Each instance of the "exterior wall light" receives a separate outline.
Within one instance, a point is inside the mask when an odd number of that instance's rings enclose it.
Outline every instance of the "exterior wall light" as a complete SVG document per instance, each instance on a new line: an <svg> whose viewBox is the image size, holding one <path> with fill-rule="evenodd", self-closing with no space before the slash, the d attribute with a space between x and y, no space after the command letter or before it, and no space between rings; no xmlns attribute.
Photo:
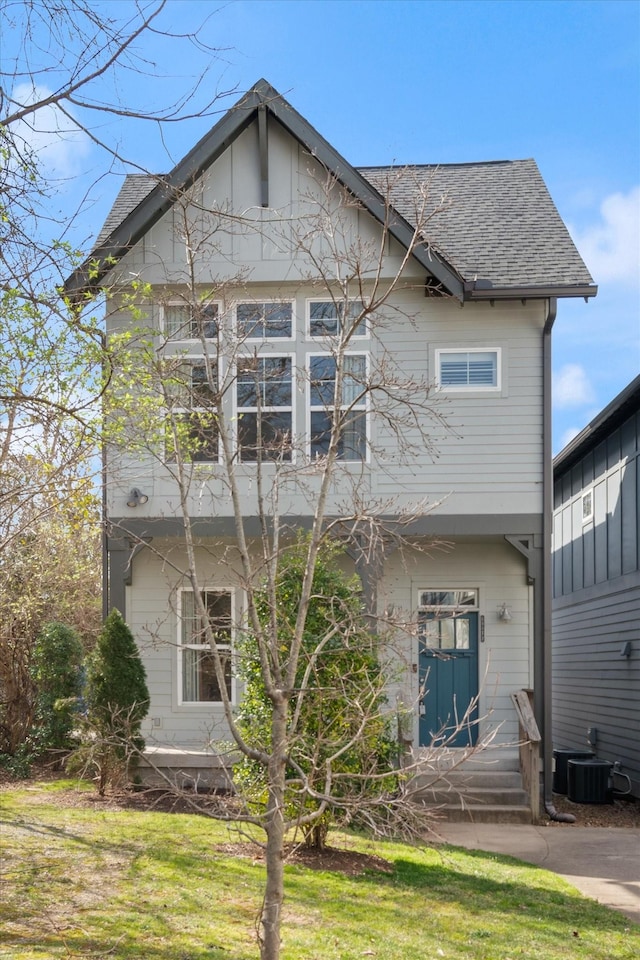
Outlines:
<svg viewBox="0 0 640 960"><path fill-rule="evenodd" d="M512 616L510 611L505 601L498 611L498 619L503 622L507 622L512 620Z"/></svg>
<svg viewBox="0 0 640 960"><path fill-rule="evenodd" d="M131 508L146 504L149 498L137 488L131 488L127 502L127 506Z"/></svg>

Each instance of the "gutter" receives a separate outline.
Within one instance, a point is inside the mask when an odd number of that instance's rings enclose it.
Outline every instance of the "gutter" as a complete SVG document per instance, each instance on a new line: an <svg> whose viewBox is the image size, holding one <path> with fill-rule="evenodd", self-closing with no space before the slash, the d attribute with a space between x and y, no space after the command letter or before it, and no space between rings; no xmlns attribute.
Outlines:
<svg viewBox="0 0 640 960"><path fill-rule="evenodd" d="M544 807L551 820L565 822L576 822L573 815L558 812L553 804L552 787L553 772L552 767L553 746L552 723L552 592L553 586L552 563L553 470L552 445L552 398L551 393L552 371L552 358L551 335L557 312L557 299L553 297L549 299L547 316L543 330L543 529L542 596L543 635L540 668L537 672L537 680L542 683L542 708L540 712L542 723L542 782Z"/></svg>
<svg viewBox="0 0 640 960"><path fill-rule="evenodd" d="M485 301L523 299L548 299L550 303L549 311L553 313L552 326L555 319L555 307L550 306L558 297L567 298L582 298L586 300L597 295L598 287L593 284L565 284L554 286L527 286L493 287L490 280L464 281L464 301Z"/></svg>

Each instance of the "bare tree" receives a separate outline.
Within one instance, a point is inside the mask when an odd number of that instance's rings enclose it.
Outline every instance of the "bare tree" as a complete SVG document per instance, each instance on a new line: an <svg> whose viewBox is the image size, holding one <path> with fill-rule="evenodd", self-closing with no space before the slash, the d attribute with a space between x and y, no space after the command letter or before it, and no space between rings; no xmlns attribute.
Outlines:
<svg viewBox="0 0 640 960"><path fill-rule="evenodd" d="M99 5L88 0L0 0L2 43L0 73L0 575L2 579L1 696L5 704L28 703L28 663L33 637L44 617L63 616L61 599L53 597L51 577L45 568L47 548L54 556L63 550L60 535L97 546L96 492L100 482L100 396L110 377L100 317L87 313L81 319L61 293L62 282L80 258L76 248L86 241L87 219L102 179L108 172L122 173L128 163L119 146L125 126L138 123L161 133L168 125L213 112L221 92L208 79L208 70L217 63L216 52L208 47L198 26L178 34L166 28L166 1ZM196 51L208 60L208 68L182 83L172 77L172 99L156 109L150 91L163 86L163 73L154 60L190 64ZM59 589L68 589L79 609L64 611L67 622L76 623L85 616L85 599L60 569ZM26 708L19 707L20 723L9 706L7 749L14 750L25 727ZM85 587L95 601L100 589L100 573L95 552L84 566ZM123 80L131 74L138 78L139 101L121 99Z"/></svg>
<svg viewBox="0 0 640 960"><path fill-rule="evenodd" d="M447 429L429 382L398 363L388 333L399 323L413 329L411 260L446 201L413 184L416 231L405 248L393 244L388 227L394 211L387 199L387 219L366 238L352 226L362 208L334 177L310 163L309 188L295 217L274 211L258 216L238 214L203 201L203 183L174 197L173 223L185 246L184 270L161 289L140 282L131 286L115 266L108 296L112 320L109 347L115 374L108 402L109 475L115 500L137 470L163 487L164 517L180 519L180 542L144 538L127 519L112 520L113 531L143 546L162 563L175 602L183 586L189 591L189 611L181 610L197 675L222 705L232 752L261 769L266 789L260 802L250 790L218 815L258 825L265 831L266 883L261 918L261 958L273 960L279 956L286 835L293 829L311 830L331 812L344 822L357 821L382 834L423 835L429 815L414 799L420 761L408 755L369 768L358 750L372 726L396 725L407 708L388 676L385 690L345 681L339 692L350 702L344 724L319 728L314 750L300 729L306 702L318 703L319 663L334 641L346 649L368 632L376 656L402 670L402 651L392 647L420 629L409 615L386 616L375 591L376 572L386 552L438 549L411 536L412 521L434 507L400 496L379 500L370 495L367 478L371 469L394 471L426 449L435 453L434 437ZM201 282L204 267L216 258L230 232L270 242L303 268L296 283L283 283L267 303L238 272ZM355 612L337 608L320 625L313 619L319 559L327 543L340 544L360 577L364 597ZM251 706L239 723L231 690L232 674L257 669L269 708L264 738L250 738ZM317 308L310 318L322 346L313 357L282 355L276 339L291 336L292 302L299 295L313 298ZM294 617L286 614L278 592L299 528L305 528ZM210 586L211 553L242 596L241 610ZM211 545L200 533L201 518L227 515L232 526L226 538ZM474 702L440 735L444 750L459 730L476 724ZM294 428L295 389L305 391L311 413L306 426ZM292 503L305 503L305 518L293 515ZM339 695L335 676L325 691L328 698ZM161 641L150 626L152 645ZM224 305L234 303L234 319Z"/></svg>

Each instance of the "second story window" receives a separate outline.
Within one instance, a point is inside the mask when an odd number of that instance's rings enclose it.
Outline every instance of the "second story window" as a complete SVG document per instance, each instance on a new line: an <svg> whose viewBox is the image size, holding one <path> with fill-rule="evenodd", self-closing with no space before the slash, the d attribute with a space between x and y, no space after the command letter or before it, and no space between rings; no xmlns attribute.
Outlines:
<svg viewBox="0 0 640 960"><path fill-rule="evenodd" d="M219 437L217 407L217 366L211 362L207 365L204 360L180 361L171 389L173 403L170 417L167 422L165 432L166 458L167 462L176 462L178 455L185 461L202 462L219 462Z"/></svg>
<svg viewBox="0 0 640 960"><path fill-rule="evenodd" d="M219 310L219 304L214 302L205 302L191 304L182 302L166 304L163 309L164 327L165 336L170 340L186 341L215 339L218 334Z"/></svg>
<svg viewBox="0 0 640 960"><path fill-rule="evenodd" d="M237 334L243 339L290 339L292 335L292 305L291 301L279 302L251 302L239 302L236 307Z"/></svg>
<svg viewBox="0 0 640 960"><path fill-rule="evenodd" d="M436 350L436 371L438 384L441 388L449 390L499 390L501 386L500 379L500 361L498 349L485 350L477 349L450 349L448 350Z"/></svg>
<svg viewBox="0 0 640 960"><path fill-rule="evenodd" d="M265 356L242 358L238 360L236 389L239 455L242 462L255 462L259 460L277 460L292 461L292 438L293 382L291 357Z"/></svg>
<svg viewBox="0 0 640 960"><path fill-rule="evenodd" d="M348 330L355 324L352 335L358 337L366 336L367 330L364 318L358 319L363 309L362 301L350 301L347 308L347 323L344 322L345 310L345 303L338 301L327 301L313 300L308 303L309 311L309 335L315 337L336 336L346 328Z"/></svg>
<svg viewBox="0 0 640 960"><path fill-rule="evenodd" d="M321 457L328 454L333 426L335 422L334 413L339 412L337 420L338 438L338 458L347 461L365 461L367 454L367 415L366 392L367 358L365 354L349 354L344 356L344 367L340 405L336 407L336 359L330 353L309 357L310 454L312 458Z"/></svg>

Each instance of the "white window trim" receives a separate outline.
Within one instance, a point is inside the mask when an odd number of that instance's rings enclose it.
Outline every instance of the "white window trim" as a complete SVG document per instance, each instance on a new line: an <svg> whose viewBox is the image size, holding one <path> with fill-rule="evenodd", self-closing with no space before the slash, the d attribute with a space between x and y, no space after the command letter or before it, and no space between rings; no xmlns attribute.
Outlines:
<svg viewBox="0 0 640 960"><path fill-rule="evenodd" d="M502 392L502 348L495 346L474 346L460 347L436 347L434 353L435 377L436 385L441 392L467 394L474 393L489 393L496 394ZM464 354L483 353L494 353L496 357L496 385L487 386L475 385L462 385L458 386L442 385L440 381L440 358L442 354L451 354L454 353Z"/></svg>
<svg viewBox="0 0 640 960"><path fill-rule="evenodd" d="M191 588L180 587L177 591L177 607L176 616L177 638L176 648L177 654L177 706L193 709L204 709L218 708L223 709L223 701L186 701L182 699L183 683L183 661L182 650L187 649L209 649L208 644L182 644L182 597L184 593L194 593ZM234 668L235 633L236 613L236 591L228 586L217 585L202 587L202 592L223 593L229 593L231 600L231 641L228 648L231 655L231 704L235 705L237 701L237 680Z"/></svg>
<svg viewBox="0 0 640 960"><path fill-rule="evenodd" d="M306 428L305 451L308 460L312 462L311 445L311 413L318 410L333 410L333 404L329 407L311 406L311 358L333 356L330 350L315 349L306 353L305 362L305 368L307 384L305 397L306 417ZM366 392L362 403L352 407L353 410L362 410L365 414L365 458L358 460L338 460L341 466L352 464L370 464L371 419L370 400L370 393ZM370 368L370 355L368 350L361 350L355 349L344 352L344 356L364 356L366 365L366 376L368 380ZM346 409L352 405L343 403L342 408Z"/></svg>
<svg viewBox="0 0 640 960"><path fill-rule="evenodd" d="M182 362L192 364L198 363L205 364L205 357L203 353L195 354L191 353L185 354L181 353L177 355L172 355L172 359L178 359ZM221 442L220 435L218 435L217 456L215 460L196 460L192 461L193 466L200 468L221 464ZM185 407L177 405L172 409L171 414L179 416L183 414L189 414L201 412L211 412L203 407ZM216 363L218 378L218 385L221 381L221 361L216 357L210 359ZM165 449L164 464L171 464L176 462L167 459L166 442Z"/></svg>
<svg viewBox="0 0 640 960"><path fill-rule="evenodd" d="M590 523L594 520L594 488L592 487L582 492L581 499L582 523L583 525ZM585 513L585 502L589 497L589 509L588 513Z"/></svg>
<svg viewBox="0 0 640 960"><path fill-rule="evenodd" d="M265 344L274 343L285 343L295 341L297 321L296 316L296 301L292 298L281 298L258 297L252 298L234 300L231 306L233 313L233 327L236 337L241 337L238 330L237 313L237 309L240 304L291 304L291 335L287 337L278 337L250 336L242 338L242 343L261 343Z"/></svg>
<svg viewBox="0 0 640 960"><path fill-rule="evenodd" d="M291 413L291 459L282 462L288 466L293 465L296 461L297 438L296 427L296 353L284 352L277 350L257 354L257 359L291 359L291 407L271 407L263 408L263 413L283 411ZM239 354L236 358L236 375L234 379L234 388L232 392L232 422L234 426L233 445L238 454L237 465L246 467L255 468L257 461L243 461L240 457L238 431L239 417L242 412L256 412L255 408L238 407L237 382L237 362L246 359L253 359L254 354ZM261 462L261 468L278 464L277 460L266 459ZM277 340L277 344L285 341ZM265 343L270 341L260 341Z"/></svg>
<svg viewBox="0 0 640 960"><path fill-rule="evenodd" d="M312 303L331 302L331 297L324 297L316 296L305 299L305 331L307 338L314 342L320 343L332 340L338 340L340 336L340 330L335 334L323 333L325 334L311 334L311 318L310 316ZM364 332L360 334L353 333L349 342L355 341L360 342L368 340L370 335L369 324L369 317L365 316L363 320L364 326ZM336 302L340 304L340 299L336 297ZM356 298L350 302L356 302Z"/></svg>
<svg viewBox="0 0 640 960"><path fill-rule="evenodd" d="M160 330L166 344L179 344L183 343L187 344L202 343L201 338L195 337L188 337L180 338L170 336L166 328L166 318L165 311L167 307L174 307L179 306L189 308L191 305L189 301L181 298L174 298L159 304L159 310ZM218 329L219 331L224 311L223 305L222 301L214 299L208 300L202 300L202 304L218 306ZM214 338L205 338L205 343L217 343L218 337Z"/></svg>

